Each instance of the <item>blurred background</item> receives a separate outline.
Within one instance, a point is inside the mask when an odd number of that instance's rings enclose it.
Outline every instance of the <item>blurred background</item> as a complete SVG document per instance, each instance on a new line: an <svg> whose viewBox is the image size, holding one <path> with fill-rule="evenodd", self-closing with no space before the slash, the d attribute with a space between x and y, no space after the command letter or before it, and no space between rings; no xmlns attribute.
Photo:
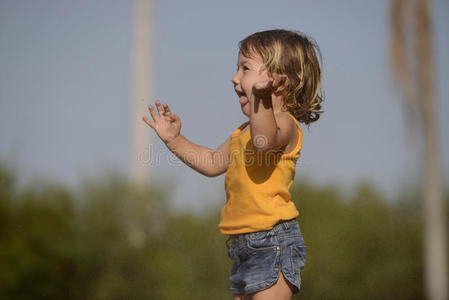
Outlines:
<svg viewBox="0 0 449 300"><path fill-rule="evenodd" d="M245 120L231 83L236 67L239 40L256 31L278 28L302 31L316 40L323 54L324 113L317 123L303 127L304 141L291 196L300 211L299 220L305 237L308 254L301 291L294 299L442 299L429 294L425 277L426 201L429 177L439 184L441 225L447 229L449 168L449 100L449 1L443 0L429 1L428 31L414 30L418 17L402 17L401 13L428 1L221 1L120 1L116 0L42 1L0 0L0 272L0 299L230 299L228 279L231 265L224 244L225 238L218 232L219 211L225 200L224 177L207 178L195 172L175 158L141 119L148 105L159 99L181 118L183 134L193 142L215 149ZM427 116L419 99L430 99L434 105L434 153L428 150ZM437 177L429 176L426 157L435 157ZM423 33L431 41L420 47Z"/></svg>

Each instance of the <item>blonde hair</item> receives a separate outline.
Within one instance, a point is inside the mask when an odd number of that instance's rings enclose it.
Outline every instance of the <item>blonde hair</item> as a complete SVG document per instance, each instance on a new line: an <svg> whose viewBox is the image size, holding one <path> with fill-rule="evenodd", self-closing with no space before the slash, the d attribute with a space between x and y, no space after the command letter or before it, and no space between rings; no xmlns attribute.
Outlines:
<svg viewBox="0 0 449 300"><path fill-rule="evenodd" d="M294 116L298 121L307 124L318 120L322 112L321 107L321 103L324 99L321 82L321 52L316 42L312 39L299 32L278 29L259 32L253 34L240 41L239 46L241 54L247 57L257 54L261 57L270 75L273 73L285 74L287 78L284 83L283 93L284 105Z"/></svg>

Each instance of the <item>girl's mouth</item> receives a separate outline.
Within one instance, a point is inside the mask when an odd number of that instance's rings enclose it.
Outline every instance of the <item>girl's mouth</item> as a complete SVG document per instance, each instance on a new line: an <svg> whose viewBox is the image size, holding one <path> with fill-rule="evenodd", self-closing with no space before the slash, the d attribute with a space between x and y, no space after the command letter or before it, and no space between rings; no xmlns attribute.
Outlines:
<svg viewBox="0 0 449 300"><path fill-rule="evenodd" d="M239 103L242 105L248 104L249 100L245 93L240 91L236 90L236 92L239 97Z"/></svg>

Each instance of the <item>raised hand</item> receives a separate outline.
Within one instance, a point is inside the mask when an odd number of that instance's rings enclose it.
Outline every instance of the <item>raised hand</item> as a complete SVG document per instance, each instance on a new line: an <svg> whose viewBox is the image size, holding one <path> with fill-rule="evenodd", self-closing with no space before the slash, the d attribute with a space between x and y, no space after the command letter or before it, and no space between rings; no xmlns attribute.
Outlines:
<svg viewBox="0 0 449 300"><path fill-rule="evenodd" d="M158 114L152 105L149 105L149 111L153 121L151 121L145 116L142 118L145 123L155 130L158 135L165 144L176 138L180 134L181 126L180 118L176 115L172 114L167 104L163 104L163 107L158 99L155 103Z"/></svg>
<svg viewBox="0 0 449 300"><path fill-rule="evenodd" d="M280 86L284 83L287 77L286 75L281 74L273 73L271 77L267 80L266 81L258 82L253 85L253 95L257 98L271 98L272 93L277 91Z"/></svg>

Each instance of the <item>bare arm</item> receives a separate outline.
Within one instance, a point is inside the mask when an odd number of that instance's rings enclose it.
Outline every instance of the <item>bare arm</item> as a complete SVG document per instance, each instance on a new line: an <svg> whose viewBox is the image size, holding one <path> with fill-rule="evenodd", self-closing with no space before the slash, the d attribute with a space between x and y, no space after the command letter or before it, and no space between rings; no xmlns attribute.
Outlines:
<svg viewBox="0 0 449 300"><path fill-rule="evenodd" d="M179 116L172 114L167 104L161 105L159 101L156 101L157 114L152 105L148 106L153 122L146 117L142 118L149 126L155 130L158 135L168 148L172 152L182 161L190 167L200 173L206 176L211 177L217 176L224 173L227 169L228 165L228 160L230 141L229 137L218 149L214 151L208 148L193 143L180 134L181 124Z"/></svg>
<svg viewBox="0 0 449 300"><path fill-rule="evenodd" d="M259 151L268 151L281 148L287 145L291 142L291 137L295 135L295 128L296 126L289 116L282 112L275 114L273 110L273 103L272 103L275 91L279 88L283 81L279 75L274 74L273 78L265 82L257 83L253 88L253 94L249 102L250 106L250 120L251 136L254 148Z"/></svg>

